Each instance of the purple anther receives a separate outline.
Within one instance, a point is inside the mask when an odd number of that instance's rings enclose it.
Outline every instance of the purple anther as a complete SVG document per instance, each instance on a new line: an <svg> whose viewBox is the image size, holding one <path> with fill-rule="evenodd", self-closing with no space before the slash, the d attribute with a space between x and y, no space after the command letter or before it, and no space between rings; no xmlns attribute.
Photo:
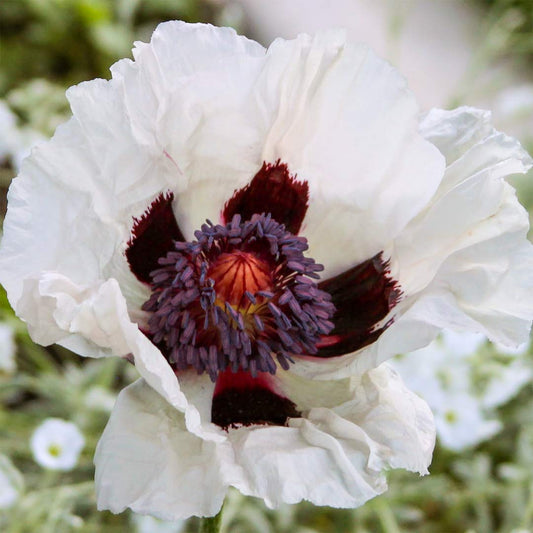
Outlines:
<svg viewBox="0 0 533 533"><path fill-rule="evenodd" d="M306 239L291 234L269 214L253 214L250 220L243 221L239 213L234 213L229 223L224 225L207 222L195 233L196 241L175 243L173 249L160 259L158 268L151 273L152 296L143 306L143 310L150 312L149 329L151 338L161 349L175 369L194 367L198 373L206 372L213 381L221 371L229 367L234 371L247 371L255 375L260 372L275 373L278 368L273 358L277 357L280 367L286 369L292 360L289 352L314 354L321 335L327 335L333 327L331 320L335 309L328 294L320 290L312 279L322 267L302 254L307 247Z"/></svg>

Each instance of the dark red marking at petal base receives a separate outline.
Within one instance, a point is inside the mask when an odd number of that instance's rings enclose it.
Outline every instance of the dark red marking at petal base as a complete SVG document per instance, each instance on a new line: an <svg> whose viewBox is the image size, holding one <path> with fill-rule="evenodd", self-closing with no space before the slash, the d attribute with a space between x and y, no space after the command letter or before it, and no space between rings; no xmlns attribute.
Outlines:
<svg viewBox="0 0 533 533"><path fill-rule="evenodd" d="M378 328L374 326L384 319L390 311L398 302L402 294L397 281L390 277L389 262L384 261L380 252L372 258L350 269L339 275L319 283L319 288L331 294L336 310L332 320L335 326L330 335L322 337L318 344L318 357L333 357L353 352L374 342L392 322L390 321Z"/></svg>
<svg viewBox="0 0 533 533"><path fill-rule="evenodd" d="M240 214L244 220L248 220L256 213L269 213L279 224L284 224L287 230L296 235L299 231L308 207L309 189L306 181L297 181L295 176L290 175L287 165L279 160L275 164L265 163L247 186L235 191L231 199L225 204L222 215L223 223L230 221L235 214Z"/></svg>
<svg viewBox="0 0 533 533"><path fill-rule="evenodd" d="M301 417L301 413L296 409L295 404L288 399L274 392L270 382L270 374L261 373L254 379L249 372L240 372L233 373L228 370L219 374L215 388L212 403L211 418L212 422L225 429L241 424L248 426L253 424L274 425L286 425L288 418Z"/></svg>
<svg viewBox="0 0 533 533"><path fill-rule="evenodd" d="M141 282L150 283L150 272L159 267L158 259L165 256L173 247L173 241L183 241L184 238L179 228L172 209L173 193L169 192L160 194L152 203L140 218L135 218L132 230L132 235L125 253L131 270Z"/></svg>

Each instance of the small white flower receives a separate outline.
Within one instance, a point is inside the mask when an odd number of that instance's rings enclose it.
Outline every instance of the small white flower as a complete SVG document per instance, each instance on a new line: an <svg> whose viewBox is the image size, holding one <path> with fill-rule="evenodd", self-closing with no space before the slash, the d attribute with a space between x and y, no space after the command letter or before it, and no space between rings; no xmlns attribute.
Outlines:
<svg viewBox="0 0 533 533"><path fill-rule="evenodd" d="M515 116L527 116L531 117L531 113L533 113L533 84L525 84L523 85L510 87L502 91L499 95L496 104L496 111L507 118Z"/></svg>
<svg viewBox="0 0 533 533"><path fill-rule="evenodd" d="M44 421L33 433L30 444L34 459L41 466L48 469L66 471L72 470L76 466L81 451L85 444L85 440L82 434L76 425L70 422L55 418L51 418Z"/></svg>
<svg viewBox="0 0 533 533"><path fill-rule="evenodd" d="M23 488L23 478L19 471L14 466L7 456L0 455L0 509L5 509L11 507L18 499Z"/></svg>
<svg viewBox="0 0 533 533"><path fill-rule="evenodd" d="M11 373L15 371L16 367L15 355L16 353L16 346L14 338L14 332L12 327L5 323L0 323L0 373L2 372Z"/></svg>
<svg viewBox="0 0 533 533"><path fill-rule="evenodd" d="M439 440L443 446L451 450L459 451L477 444L489 438L498 432L502 426L501 422L483 412L482 407L477 399L467 392L461 393L457 392L453 394L442 393L442 399L430 406L434 415ZM433 394L431 398L434 402L437 395Z"/></svg>
<svg viewBox="0 0 533 533"><path fill-rule="evenodd" d="M10 159L15 150L17 145L18 133L15 116L6 104L2 101L0 101L0 162L4 162L8 159Z"/></svg>
<svg viewBox="0 0 533 533"><path fill-rule="evenodd" d="M497 370L497 375L489 381L484 390L481 400L483 406L487 409L493 409L504 404L516 395L526 383L530 382L533 378L533 371L531 367L522 356L529 349L529 343L525 343L515 350L510 350L506 347L496 346L496 348L500 354L508 357L508 362L504 366L500 366Z"/></svg>
<svg viewBox="0 0 533 533"><path fill-rule="evenodd" d="M74 515L70 514L64 518L66 522L72 529L76 530L80 529L84 526L84 522L83 518L77 515Z"/></svg>
<svg viewBox="0 0 533 533"><path fill-rule="evenodd" d="M398 371L409 387L426 400L434 415L439 441L447 448L458 451L477 444L490 437L502 429L502 423L495 417L494 408L504 403L517 393L524 384L531 380L532 373L520 356L527 347L527 343L518 350L505 349L510 360L506 365L474 360L473 356L488 340L481 334L459 333L444 329L442 336L423 349L395 358L390 364ZM482 389L475 389L475 364L491 365L492 373Z"/></svg>
<svg viewBox="0 0 533 533"><path fill-rule="evenodd" d="M498 96L495 102L494 109L494 116L498 123L511 131L529 146L533 141L533 84L529 83L504 89Z"/></svg>
<svg viewBox="0 0 533 533"><path fill-rule="evenodd" d="M10 162L17 171L20 167L21 163L24 158L29 155L31 148L39 142L44 140L43 135L36 131L30 128L22 128L17 125L17 117L11 110L6 103L0 100L0 163L5 162Z"/></svg>

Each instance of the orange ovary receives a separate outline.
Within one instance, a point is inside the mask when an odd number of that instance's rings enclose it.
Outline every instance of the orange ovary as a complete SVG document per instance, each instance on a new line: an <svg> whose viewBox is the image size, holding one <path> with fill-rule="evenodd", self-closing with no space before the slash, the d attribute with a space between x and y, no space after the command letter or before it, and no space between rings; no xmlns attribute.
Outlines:
<svg viewBox="0 0 533 533"><path fill-rule="evenodd" d="M235 307L239 307L243 302L243 298L246 292L248 292L254 295L258 292L271 290L272 286L272 277L269 269L265 262L258 258L252 253L236 250L230 253L222 253L212 265L208 272L208 277L214 280L214 288L217 294L218 298L226 302Z"/></svg>

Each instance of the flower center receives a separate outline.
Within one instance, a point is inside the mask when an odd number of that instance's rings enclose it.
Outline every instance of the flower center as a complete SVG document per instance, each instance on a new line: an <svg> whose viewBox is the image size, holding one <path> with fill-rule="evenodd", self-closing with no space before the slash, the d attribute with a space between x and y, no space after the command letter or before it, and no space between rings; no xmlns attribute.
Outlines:
<svg viewBox="0 0 533 533"><path fill-rule="evenodd" d="M48 446L48 451L51 456L55 457L59 457L61 454L61 447L57 444L53 443Z"/></svg>
<svg viewBox="0 0 533 533"><path fill-rule="evenodd" d="M254 253L246 252L237 249L227 253L222 253L210 267L207 276L213 280L218 299L222 302L227 302L234 307L246 309L249 305L247 297L244 302L246 294L256 294L261 291L271 291L273 282L269 266L266 262L258 258Z"/></svg>
<svg viewBox="0 0 533 533"><path fill-rule="evenodd" d="M214 382L220 372L229 367L233 372L248 371L255 377L258 372L275 373L278 365L287 370L294 356L317 354L316 344L321 335L327 335L333 328L331 318L335 310L329 294L319 289L314 281L324 267L302 253L308 248L306 239L292 234L270 216L256 214L243 223L239 214L226 225L213 225L209 220L195 233L196 241L188 242L174 241L174 250L159 259L160 268L151 272L152 295L142 308L152 313L149 322L149 334L177 371L193 366L200 373L207 372Z"/></svg>

